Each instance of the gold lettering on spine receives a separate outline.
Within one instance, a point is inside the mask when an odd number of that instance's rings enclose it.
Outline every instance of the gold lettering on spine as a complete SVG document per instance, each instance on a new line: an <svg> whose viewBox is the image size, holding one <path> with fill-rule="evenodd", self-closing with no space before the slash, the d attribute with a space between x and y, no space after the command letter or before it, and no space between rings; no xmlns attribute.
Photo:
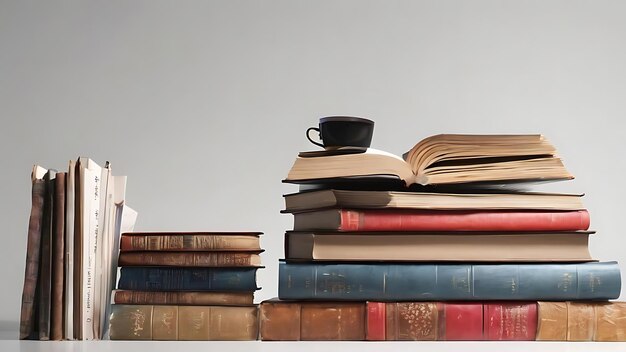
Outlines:
<svg viewBox="0 0 626 352"><path fill-rule="evenodd" d="M144 312L138 309L135 310L130 312L129 317L130 315L131 323L131 330L133 335L136 336L141 336L141 334L144 329L145 322L146 318Z"/></svg>

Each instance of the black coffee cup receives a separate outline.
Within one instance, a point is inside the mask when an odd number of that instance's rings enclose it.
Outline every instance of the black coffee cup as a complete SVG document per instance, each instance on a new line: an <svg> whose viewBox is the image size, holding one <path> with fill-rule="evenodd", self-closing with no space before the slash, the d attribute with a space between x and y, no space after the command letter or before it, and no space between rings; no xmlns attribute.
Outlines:
<svg viewBox="0 0 626 352"><path fill-rule="evenodd" d="M321 117L319 123L319 127L311 127L307 129L306 134L309 141L314 144L324 148L335 147L358 147L367 148L371 145L371 141L373 136L374 122L368 119L358 117L340 116ZM310 134L312 130L318 132L322 143L317 142L311 139Z"/></svg>

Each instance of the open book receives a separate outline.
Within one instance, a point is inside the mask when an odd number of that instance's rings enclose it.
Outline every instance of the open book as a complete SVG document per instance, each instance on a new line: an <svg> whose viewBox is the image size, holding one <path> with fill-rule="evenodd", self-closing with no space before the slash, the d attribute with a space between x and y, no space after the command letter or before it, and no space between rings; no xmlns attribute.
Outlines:
<svg viewBox="0 0 626 352"><path fill-rule="evenodd" d="M400 158L392 154L374 149L341 148L316 152L306 152L300 153L284 181L291 183L321 182L354 178L393 178L402 180L408 186L413 184L428 185L491 182L500 183L572 179L573 177L565 168L554 147L541 135L464 135L442 134L429 137L419 142Z"/></svg>

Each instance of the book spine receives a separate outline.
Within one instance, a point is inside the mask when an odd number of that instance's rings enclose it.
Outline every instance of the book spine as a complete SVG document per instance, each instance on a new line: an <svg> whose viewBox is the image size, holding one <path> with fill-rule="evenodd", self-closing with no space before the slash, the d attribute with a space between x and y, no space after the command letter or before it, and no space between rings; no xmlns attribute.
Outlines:
<svg viewBox="0 0 626 352"><path fill-rule="evenodd" d="M540 211L495 211L491 212L481 211L459 211L449 212L445 211L433 212L357 210L340 210L340 225L336 230L345 231L481 231L565 231L588 230L590 220L587 210L554 212ZM310 216L306 213L295 214L295 218ZM305 229L298 228L297 230L313 230L313 228Z"/></svg>
<svg viewBox="0 0 626 352"><path fill-rule="evenodd" d="M386 304L383 302L367 302L366 305L367 317L366 321L367 325L366 340L375 341L382 341L386 339L385 332L386 309Z"/></svg>
<svg viewBox="0 0 626 352"><path fill-rule="evenodd" d="M113 305L110 323L110 340L192 340L197 341L220 340L256 340L258 335L258 306L242 307L196 306L163 306L141 305Z"/></svg>
<svg viewBox="0 0 626 352"><path fill-rule="evenodd" d="M131 234L123 234L121 237L120 252L135 251L217 251L258 250L258 237L254 236L236 236L187 234L155 235Z"/></svg>
<svg viewBox="0 0 626 352"><path fill-rule="evenodd" d="M619 268L616 262L573 264L517 264L485 265L455 264L346 264L290 263L280 262L279 267L279 299L396 301L409 300L423 301L428 300L534 300L542 299L559 300L599 300L614 299L619 296L621 285Z"/></svg>
<svg viewBox="0 0 626 352"><path fill-rule="evenodd" d="M502 303L489 303L484 305L484 323L483 328L485 339L494 341L505 340L535 340L537 329L537 307L536 303L506 302Z"/></svg>
<svg viewBox="0 0 626 352"><path fill-rule="evenodd" d="M65 217L65 197L66 173L60 172L56 174L55 182L53 230L52 245L52 281L51 304L51 315L50 340L63 340L63 327L64 323L63 318L63 311L64 272L64 256L65 252L64 243Z"/></svg>
<svg viewBox="0 0 626 352"><path fill-rule="evenodd" d="M118 265L123 266L174 266L197 267L238 267L255 266L252 259L257 254L230 252L130 252L124 252L119 255Z"/></svg>
<svg viewBox="0 0 626 352"><path fill-rule="evenodd" d="M122 267L118 287L119 289L126 290L161 291L174 291L178 290L187 291L253 291L257 289L256 284L256 268L230 268L226 269L220 268L177 268L155 267Z"/></svg>
<svg viewBox="0 0 626 352"><path fill-rule="evenodd" d="M25 273L22 299L20 323L20 339L25 339L33 336L35 321L35 307L37 299L36 294L36 290L39 274L40 251L41 235L43 216L43 208L45 192L45 184L43 180L35 179L32 184L31 197L31 210L29 219L27 245Z"/></svg>
<svg viewBox="0 0 626 352"><path fill-rule="evenodd" d="M51 285L52 247L54 208L54 174L51 170L46 173L44 179L46 184L41 241L41 249L39 285L39 304L38 308L39 318L39 323L38 328L40 340L49 340L50 336Z"/></svg>
<svg viewBox="0 0 626 352"><path fill-rule="evenodd" d="M166 305L251 305L253 302L253 292L162 292L140 291L121 291L119 290L114 293L113 299L115 304L143 304Z"/></svg>

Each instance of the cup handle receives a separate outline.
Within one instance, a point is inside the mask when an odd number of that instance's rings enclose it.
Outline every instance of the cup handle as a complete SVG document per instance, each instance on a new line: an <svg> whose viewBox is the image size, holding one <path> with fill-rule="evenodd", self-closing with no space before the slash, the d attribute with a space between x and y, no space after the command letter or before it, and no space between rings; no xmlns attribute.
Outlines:
<svg viewBox="0 0 626 352"><path fill-rule="evenodd" d="M320 131L319 128L315 127L311 127L306 130L306 136L309 141L314 144L323 148L324 148L324 145L319 143L315 141L310 138L310 131L313 130L318 132L319 135Z"/></svg>

